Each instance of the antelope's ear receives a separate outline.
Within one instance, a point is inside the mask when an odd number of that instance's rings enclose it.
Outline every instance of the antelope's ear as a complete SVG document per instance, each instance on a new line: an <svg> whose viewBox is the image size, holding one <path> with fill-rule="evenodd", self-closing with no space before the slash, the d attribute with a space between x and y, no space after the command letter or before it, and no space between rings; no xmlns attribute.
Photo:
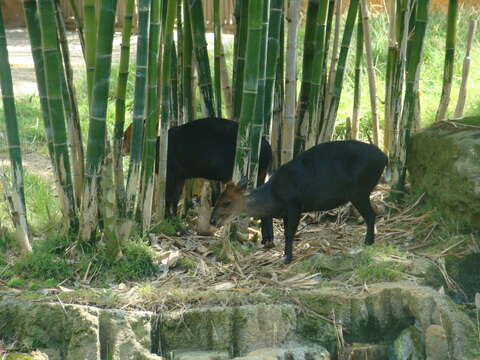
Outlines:
<svg viewBox="0 0 480 360"><path fill-rule="evenodd" d="M247 177L245 176L244 175L238 183L237 186L242 190L246 190L248 185L248 181L249 182Z"/></svg>

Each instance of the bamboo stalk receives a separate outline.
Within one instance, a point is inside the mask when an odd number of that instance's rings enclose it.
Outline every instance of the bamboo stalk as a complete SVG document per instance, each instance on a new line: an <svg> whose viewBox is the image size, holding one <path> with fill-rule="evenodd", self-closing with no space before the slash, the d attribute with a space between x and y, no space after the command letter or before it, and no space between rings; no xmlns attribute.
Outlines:
<svg viewBox="0 0 480 360"><path fill-rule="evenodd" d="M84 241L89 241L97 230L98 220L97 216L99 207L97 190L100 184L102 172L102 167L105 156L105 145L107 137L106 128L106 122L109 88L109 82L111 69L113 34L114 36L115 13L117 2L116 0L103 0L101 5L99 23L102 24L99 28L96 52L96 69L93 81L92 101L90 111L89 128L86 163L86 173L84 196L82 204L82 224L80 234L80 239Z"/></svg>
<svg viewBox="0 0 480 360"><path fill-rule="evenodd" d="M325 1L321 1L317 17L316 36L314 58L312 65L312 80L310 92L310 98L308 111L305 115L308 119L308 127L306 127L306 133L302 134L303 144L299 144L299 145L295 152L297 154L315 145L317 137L318 131L321 125L321 96L322 80L324 72L324 61L326 58L326 25L328 10L328 6L329 2Z"/></svg>
<svg viewBox="0 0 480 360"><path fill-rule="evenodd" d="M85 60L86 55L85 50L85 38L83 28L82 20L79 14L79 11L76 3L75 0L69 0L69 4L73 14L76 26L82 51L82 53Z"/></svg>
<svg viewBox="0 0 480 360"><path fill-rule="evenodd" d="M178 117L178 125L181 125L185 123L185 120L183 112L184 105L183 102L183 90L184 86L183 81L183 67L184 61L183 46L184 28L182 18L182 13L183 1L179 0L181 1L177 1L176 17L177 23L176 22L177 38L177 67L172 70L176 70L177 84L178 82L176 94L178 103L177 107Z"/></svg>
<svg viewBox="0 0 480 360"><path fill-rule="evenodd" d="M138 26L137 41L136 64L134 99L132 121L132 129L130 159L128 173L126 190L127 196L126 207L127 217L133 219L138 190L140 186L141 154L142 154L143 132L144 122L146 118L146 106L148 58L150 6L151 0L138 0Z"/></svg>
<svg viewBox="0 0 480 360"><path fill-rule="evenodd" d="M391 112L389 128L390 132L388 150L389 148L389 161L388 168L392 171L391 182L394 183L398 181L398 170L400 166L400 141L399 137L400 129L400 118L403 101L402 91L404 82L407 48L407 43L409 32L408 19L410 19L413 8L413 1L409 0L406 4L399 4L397 11L396 25L397 37L400 41L397 58L395 60L395 66L392 83L391 106Z"/></svg>
<svg viewBox="0 0 480 360"><path fill-rule="evenodd" d="M362 17L362 22L364 38L365 50L365 55L367 66L367 71L369 86L370 99L371 109L372 123L373 143L378 146L379 144L379 129L377 113L376 92L375 76L372 58L372 49L369 26L369 17L367 4L367 0L360 0Z"/></svg>
<svg viewBox="0 0 480 360"><path fill-rule="evenodd" d="M263 4L259 2L250 1L248 8L248 31L245 58L245 67L243 85L242 105L241 107L237 137L235 158L233 176L233 181L239 181L243 176L247 176L252 184L254 182L256 174L249 173L249 168L251 145L251 137L252 135L251 128L254 116L256 99L258 92L258 87L260 72L260 53L263 16ZM260 144L260 137L258 141Z"/></svg>
<svg viewBox="0 0 480 360"><path fill-rule="evenodd" d="M247 34L248 6L249 0L237 0L236 2L237 26L235 38L234 66L232 82L233 86L233 120L238 120L240 113L242 104L244 71L245 55L247 39Z"/></svg>
<svg viewBox="0 0 480 360"><path fill-rule="evenodd" d="M186 123L195 119L193 93L192 89L193 83L193 76L192 55L193 49L191 28L189 11L188 8L188 0L184 0L183 5L183 12L184 18L182 51L183 55L182 77L183 91L183 112Z"/></svg>
<svg viewBox="0 0 480 360"><path fill-rule="evenodd" d="M273 157L272 169L276 169L281 165L282 137L282 131L284 120L284 114L285 74L284 70L285 48L285 19L284 12L282 12L280 23L279 46L279 54L275 79L273 100L272 119L270 123L270 128L269 137L272 149Z"/></svg>
<svg viewBox="0 0 480 360"><path fill-rule="evenodd" d="M97 29L96 13L95 4L95 0L84 0L84 6L83 17L85 33L85 57L87 77L87 91L89 107L91 106L91 100L93 86L93 82L95 70L95 53L96 49Z"/></svg>
<svg viewBox="0 0 480 360"><path fill-rule="evenodd" d="M398 47L396 35L396 15L397 11L396 6L397 0L390 0L388 9L389 27L389 44L387 58L386 76L385 85L384 123L384 129L383 148L385 153L389 154L389 137L391 132L390 130L391 124L390 126L392 111L391 112L392 97L392 87L394 75L394 71L396 67L396 60L398 56Z"/></svg>
<svg viewBox="0 0 480 360"><path fill-rule="evenodd" d="M341 93L343 85L343 78L345 71L346 60L352 35L359 4L359 0L351 0L348 11L345 26L337 67L335 73L335 77L332 89L331 99L326 117L321 129L319 138L320 142L325 142L330 140L334 129Z"/></svg>
<svg viewBox="0 0 480 360"><path fill-rule="evenodd" d="M466 52L463 63L462 76L458 99L454 115L455 118L462 118L467 95L467 84L469 75L470 65L471 60L470 56L477 25L477 20L470 20L469 24L469 28L467 38L467 45Z"/></svg>
<svg viewBox="0 0 480 360"><path fill-rule="evenodd" d="M264 132L267 136L270 135L271 120L273 111L275 84L279 58L280 54L280 36L283 11L283 0L271 0L270 11L270 17L268 29L267 59L265 93L264 112Z"/></svg>
<svg viewBox="0 0 480 360"><path fill-rule="evenodd" d="M47 147L55 179L56 189L59 194L61 198L61 185L56 170L54 153L52 128L48 104L46 84L46 79L44 62L43 58L41 34L37 8L36 0L24 0L23 5L25 18L30 41L32 56L34 64L36 78L44 127L46 140L47 140Z"/></svg>
<svg viewBox="0 0 480 360"><path fill-rule="evenodd" d="M173 50L173 29L176 15L175 12L176 11L175 0L168 0L166 19L163 57L161 73L162 79L161 102L160 139L159 153L158 174L158 190L159 200L157 204L157 209L156 213L160 221L163 220L165 216L165 197L166 183L167 161L168 138L169 112L170 108L169 84L171 73L171 53Z"/></svg>
<svg viewBox="0 0 480 360"><path fill-rule="evenodd" d="M305 115L309 107L310 95L310 89L312 85L312 71L316 42L316 29L317 17L319 6L319 0L309 0L307 10L305 26L305 31L302 64L302 77L299 97L297 109L295 129L295 147L299 146L299 150L304 148L305 138L305 131L302 131ZM322 1L323 6L326 1ZM295 153L300 152L295 150Z"/></svg>
<svg viewBox="0 0 480 360"><path fill-rule="evenodd" d="M124 19L122 33L122 37L119 68L118 73L117 85L115 103L115 117L112 159L117 207L121 216L125 215L126 192L125 194L122 154L123 135L125 120L125 113L126 91L129 72L130 52L130 41L132 28L134 4L134 0L125 0Z"/></svg>
<svg viewBox="0 0 480 360"><path fill-rule="evenodd" d="M418 87L421 64L421 59L423 52L424 39L426 31L428 16L428 6L429 0L417 3L417 13L413 36L408 41L408 47L412 50L408 52L406 80L405 98L402 119L403 126L400 136L400 147L402 150L400 156L401 163L400 174L398 181L395 187L398 190L404 190L404 185L406 174L406 159L408 148L410 144L410 138L411 130L415 115L415 104L418 97Z"/></svg>
<svg viewBox="0 0 480 360"><path fill-rule="evenodd" d="M141 175L141 183L139 200L137 206L137 216L142 219L142 225L143 233L148 233L151 225L153 206L153 199L155 180L155 175L154 170L157 154L158 110L157 102L158 102L157 82L158 78L158 68L157 66L159 53L160 33L161 24L160 23L160 0L151 0L149 40L147 82L147 113L143 146L143 151ZM170 96L168 89L166 96ZM168 41L165 37L163 41Z"/></svg>
<svg viewBox="0 0 480 360"><path fill-rule="evenodd" d="M62 102L61 87L60 64L59 43L58 45L56 22L53 0L39 0L38 7L41 30L43 58L45 67L46 92L53 136L53 151L56 170L59 177L60 186L58 189L64 217L65 225L69 231L73 232L77 231L78 223L75 200L72 181L72 176L68 150L67 137L65 125L65 115Z"/></svg>
<svg viewBox="0 0 480 360"><path fill-rule="evenodd" d="M220 43L220 69L221 81L223 93L223 97L225 105L227 118L232 119L233 115L232 92L226 61L223 43Z"/></svg>
<svg viewBox="0 0 480 360"><path fill-rule="evenodd" d="M31 252L32 248L30 244L29 234L26 211L22 158L18 125L13 89L13 85L10 65L8 56L7 43L1 7L0 8L0 86L2 94L3 108L5 115L5 121L9 154L11 167L11 171L13 183L12 200L13 207L12 212L16 214L17 220L15 224L17 235L16 240L21 251L26 252Z"/></svg>
<svg viewBox="0 0 480 360"><path fill-rule="evenodd" d="M285 106L285 114L281 134L281 139L282 143L281 148L281 164L285 163L289 161L293 158L294 152L295 113L296 87L296 48L299 13L299 0L290 0L287 16L288 26L288 35L286 57Z"/></svg>
<svg viewBox="0 0 480 360"><path fill-rule="evenodd" d="M80 201L83 195L84 167L84 155L81 131L76 92L73 80L73 70L70 61L70 56L66 34L66 28L64 20L64 16L59 2L56 0L56 15L58 30L58 35L61 48L61 53L63 57L63 71L61 71L62 81L62 87L64 94L64 106L67 117L68 132L70 144L70 158L72 165L72 176L77 206L80 206Z"/></svg>
<svg viewBox="0 0 480 360"><path fill-rule="evenodd" d="M458 0L449 0L447 23L447 28L446 45L442 92L438 109L436 115L436 121L444 120L445 118L449 103L452 84L454 60L455 56L456 28L457 24L458 6Z"/></svg>
<svg viewBox="0 0 480 360"><path fill-rule="evenodd" d="M335 21L334 34L332 46L331 58L328 79L325 91L324 108L324 113L326 117L330 105L332 94L332 89L335 77L336 67L337 69L337 63L339 59L339 54L338 49L340 42L340 32L342 4L342 0L335 0Z"/></svg>
<svg viewBox="0 0 480 360"><path fill-rule="evenodd" d="M217 117L222 117L221 113L222 113L221 86L221 75L220 77L221 69L220 61L221 53L221 27L220 8L220 4L219 0L213 0L213 4L214 36L214 86L216 105L216 113Z"/></svg>
<svg viewBox="0 0 480 360"><path fill-rule="evenodd" d="M354 91L353 108L351 122L351 139L357 140L359 131L359 111L361 95L361 86L360 82L361 74L361 63L363 52L363 34L362 15L360 10L358 16L357 33L355 66L354 85Z"/></svg>
<svg viewBox="0 0 480 360"><path fill-rule="evenodd" d="M265 111L264 107L265 103L265 95L267 56L268 27L270 11L270 0L264 0L263 2L260 45L260 53L258 77L257 94L255 101L255 107L251 126L250 143L250 159L249 170L248 172L254 181L252 186L256 186L257 182L259 163L260 146L264 128L264 123Z"/></svg>
<svg viewBox="0 0 480 360"><path fill-rule="evenodd" d="M209 61L208 59L207 44L205 37L205 29L203 12L201 0L189 0L190 19L193 43L194 50L197 67L198 79L198 83L204 107L205 114L204 115L208 117L214 117L215 115L214 99Z"/></svg>

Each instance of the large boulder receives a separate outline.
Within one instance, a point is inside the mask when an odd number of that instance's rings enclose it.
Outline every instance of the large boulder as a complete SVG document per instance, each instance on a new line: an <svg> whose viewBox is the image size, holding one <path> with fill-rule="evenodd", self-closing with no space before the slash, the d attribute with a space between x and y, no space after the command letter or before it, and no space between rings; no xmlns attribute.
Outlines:
<svg viewBox="0 0 480 360"><path fill-rule="evenodd" d="M465 227L480 229L480 117L472 117L458 121L440 122L421 130L413 137L407 162L412 188L419 192L424 192L429 200L435 205L445 218L451 220L455 223Z"/></svg>

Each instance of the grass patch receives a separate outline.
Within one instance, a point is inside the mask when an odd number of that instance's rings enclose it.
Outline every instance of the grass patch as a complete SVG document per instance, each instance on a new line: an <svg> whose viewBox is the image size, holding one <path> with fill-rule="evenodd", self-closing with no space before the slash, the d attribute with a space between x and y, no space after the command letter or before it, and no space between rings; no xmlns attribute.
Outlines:
<svg viewBox="0 0 480 360"><path fill-rule="evenodd" d="M183 219L179 217L172 217L174 218L167 219L153 226L152 231L156 233L162 233L171 236L176 236L185 233L186 229L186 225Z"/></svg>
<svg viewBox="0 0 480 360"><path fill-rule="evenodd" d="M373 246L366 248L356 256L356 265L354 268L354 272L361 282L395 281L401 279L408 267L403 263L394 260L391 256L399 257L402 254L397 250L393 248L384 246L376 247Z"/></svg>
<svg viewBox="0 0 480 360"><path fill-rule="evenodd" d="M123 257L112 263L105 253L100 249L93 252L87 247L81 250L78 249L66 255L72 243L68 236L50 236L36 242L32 253L20 256L14 259L0 276L10 287L28 288L32 290L54 287L61 282L82 281L86 273L92 285L103 286L113 281L118 282L141 280L155 275L157 270L150 247L145 243L139 240L135 241L131 240L125 242L122 247Z"/></svg>

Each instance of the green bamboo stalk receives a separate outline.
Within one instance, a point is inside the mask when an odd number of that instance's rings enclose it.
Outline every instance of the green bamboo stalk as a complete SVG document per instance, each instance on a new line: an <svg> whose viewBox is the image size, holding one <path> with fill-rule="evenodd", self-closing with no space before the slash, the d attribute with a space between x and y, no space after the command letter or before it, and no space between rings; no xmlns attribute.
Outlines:
<svg viewBox="0 0 480 360"><path fill-rule="evenodd" d="M220 70L221 82L223 93L223 97L225 105L226 111L226 115L228 119L232 119L233 115L232 90L228 73L227 65L225 56L223 42L220 45Z"/></svg>
<svg viewBox="0 0 480 360"><path fill-rule="evenodd" d="M85 57L87 77L87 91L89 107L91 107L92 99L91 100L93 86L93 82L95 71L95 57L97 34L97 26L96 15L95 0L84 0L84 6L83 17L85 33Z"/></svg>
<svg viewBox="0 0 480 360"><path fill-rule="evenodd" d="M214 100L211 75L207 49L207 43L205 37L205 29L203 11L201 0L189 0L189 6L191 29L198 75L198 83L204 106L205 116L210 117L215 117L215 112Z"/></svg>
<svg viewBox="0 0 480 360"><path fill-rule="evenodd" d="M373 143L378 146L379 144L379 128L377 114L377 105L376 100L377 96L376 91L375 75L374 70L372 56L372 50L369 26L369 18L367 0L360 0L360 7L362 15L362 23L364 36L365 52L365 57L367 65L367 72L368 78L370 99L371 109L372 125Z"/></svg>
<svg viewBox="0 0 480 360"><path fill-rule="evenodd" d="M406 156L410 143L410 137L412 125L414 121L415 111L415 103L418 96L418 87L421 64L421 59L423 52L424 39L426 31L428 16L428 5L429 1L425 0L417 3L417 11L416 20L414 28L414 34L408 39L408 46L411 51L408 51L406 79L405 98L402 116L402 121L403 125L400 136L400 148L402 149L400 157L401 161L401 167L399 170L400 175L397 183L395 187L399 190L404 190L404 186L406 174Z"/></svg>
<svg viewBox="0 0 480 360"><path fill-rule="evenodd" d="M239 121L239 127L237 137L235 158L233 176L233 181L239 181L243 176L247 176L253 184L255 174L249 173L249 166L251 138L251 125L255 110L255 101L257 96L259 77L260 54L259 50L261 46L262 22L263 18L262 14L264 5L260 2L250 1L248 8L248 31L245 58L245 66L243 86L243 97Z"/></svg>
<svg viewBox="0 0 480 360"><path fill-rule="evenodd" d="M467 47L466 52L463 63L462 75L462 79L457 103L454 115L455 118L463 118L463 111L467 95L467 84L469 73L471 59L470 58L471 50L475 35L477 24L477 20L470 20L469 25L469 29L467 37Z"/></svg>
<svg viewBox="0 0 480 360"><path fill-rule="evenodd" d="M392 97L390 123L389 127L390 131L388 148L389 150L389 162L388 166L391 171L391 175L390 180L392 184L397 182L399 177L398 170L401 166L400 156L401 152L399 135L400 131L400 123L403 97L402 95L406 62L408 37L411 31L410 26L412 23L411 18L415 18L414 6L415 0L399 0L397 4L397 16L396 21L397 33L397 37L400 41L398 51L393 77L392 88Z"/></svg>
<svg viewBox="0 0 480 360"><path fill-rule="evenodd" d="M113 151L112 156L115 190L115 194L117 202L117 207L122 217L125 213L126 193L125 194L122 154L123 135L125 120L125 109L127 84L129 72L130 52L130 41L132 28L134 4L134 0L125 0L124 5L124 17L122 33L122 37L119 67L115 101L115 118L113 142Z"/></svg>
<svg viewBox="0 0 480 360"><path fill-rule="evenodd" d="M247 18L249 0L237 0L236 5L236 9L238 14L237 21L237 28L235 38L234 68L232 81L233 89L233 119L237 120L239 119L242 103L245 57L247 38L247 33L248 29L247 25L248 17Z"/></svg>
<svg viewBox="0 0 480 360"><path fill-rule="evenodd" d="M52 0L39 0L39 14L41 30L43 56L45 67L45 75L48 104L53 136L53 148L56 171L59 176L60 187L59 189L60 200L62 205L66 228L70 231L76 231L78 223L72 180L72 176L68 150L67 137L65 125L65 116L62 101L61 89L60 62L59 46L58 42L54 4Z"/></svg>
<svg viewBox="0 0 480 360"><path fill-rule="evenodd" d="M455 58L456 35L456 31L458 12L458 0L449 0L447 20L447 27L446 46L445 57L442 92L438 109L436 115L436 121L444 120L445 118L449 103L452 84L454 62Z"/></svg>
<svg viewBox="0 0 480 360"><path fill-rule="evenodd" d="M284 119L285 79L284 63L285 55L285 16L282 15L280 21L279 50L279 55L277 64L277 68L274 87L274 93L272 117L270 124L270 131L265 131L270 135L269 139L272 147L273 159L272 169L276 169L281 165L282 137L282 131Z"/></svg>
<svg viewBox="0 0 480 360"><path fill-rule="evenodd" d="M295 137L296 147L299 146L302 148L305 141L304 137L301 131L304 120L304 115L309 107L310 94L309 96L312 80L312 72L316 41L317 20L318 16L319 0L309 0L307 10L305 26L304 46L303 50L302 78L300 91L297 109L295 129ZM326 2L323 0L322 5Z"/></svg>
<svg viewBox="0 0 480 360"><path fill-rule="evenodd" d="M171 67L170 90L170 98L171 96L170 102L171 110L170 127L179 126L178 97L178 85L177 70L178 66L177 59L177 53L175 43L172 39L171 63Z"/></svg>
<svg viewBox="0 0 480 360"><path fill-rule="evenodd" d="M268 31L267 55L266 76L264 110L264 133L269 137L271 121L273 110L275 84L279 58L280 54L280 36L283 11L283 0L271 0Z"/></svg>
<svg viewBox="0 0 480 360"><path fill-rule="evenodd" d="M265 98L264 111L265 115L264 124L264 131L268 138L270 135L270 126L273 110L273 103L275 86L275 82L280 54L280 30L282 22L283 8L283 0L270 0L270 16L268 30L267 59L267 70L265 76Z"/></svg>
<svg viewBox="0 0 480 360"><path fill-rule="evenodd" d="M262 19L262 25L260 43L260 55L258 75L257 95L255 101L255 106L250 133L250 155L249 172L254 180L253 185L256 186L257 182L259 163L260 146L262 135L263 135L265 111L264 107L265 103L266 70L267 62L267 50L268 32L270 9L270 0L263 0Z"/></svg>
<svg viewBox="0 0 480 360"><path fill-rule="evenodd" d="M183 61L184 56L183 51L183 39L184 27L182 21L182 7L183 1L177 1L177 10L176 8L177 20L176 26L177 34L177 64L176 68L177 86L177 90L175 95L177 98L178 125L181 125L185 123L183 112L183 88L184 88L182 76L183 74Z"/></svg>
<svg viewBox="0 0 480 360"><path fill-rule="evenodd" d="M164 0L168 2L165 27L164 47L161 74L162 78L161 101L160 134L160 138L158 172L158 190L159 200L157 204L157 215L161 221L165 218L165 197L166 181L167 161L168 135L169 117L171 116L171 112L169 88L172 64L171 64L173 48L173 33L176 11L175 0Z"/></svg>
<svg viewBox="0 0 480 360"><path fill-rule="evenodd" d="M248 28L245 56L245 68L243 76L243 90L236 146L233 174L233 181L238 182L241 178L246 177L250 180L249 185L253 184L257 174L249 173L250 169L249 165L252 140L250 131L255 110L255 101L257 93L259 79L260 61L260 51L262 39L263 4L259 1L249 1L248 5L247 30ZM223 247L220 256L233 259L233 255L230 240L237 239L237 229L239 229L241 222L237 221L224 228L225 235L223 239Z"/></svg>
<svg viewBox="0 0 480 360"><path fill-rule="evenodd" d="M14 212L18 220L16 225L17 237L17 241L20 249L24 252L31 252L32 250L30 243L26 212L22 158L16 110L13 89L13 85L10 65L8 56L7 43L1 7L0 8L0 86L2 94L3 108L5 115L5 121L13 184L12 198L14 207Z"/></svg>
<svg viewBox="0 0 480 360"><path fill-rule="evenodd" d="M94 85L92 93L92 101L90 111L89 128L86 163L86 174L84 196L82 204L82 225L80 233L80 237L84 242L90 240L97 228L97 222L98 206L97 193L102 173L102 167L105 156L106 130L106 121L112 54L112 48L115 20L116 0L103 0L101 5L99 23L102 24L99 28L96 52L96 67L94 79Z"/></svg>
<svg viewBox="0 0 480 360"><path fill-rule="evenodd" d="M217 117L222 117L222 111L221 88L220 64L221 42L221 31L220 2L219 0L213 0L213 10L214 32L214 88L216 104L216 111Z"/></svg>
<svg viewBox="0 0 480 360"><path fill-rule="evenodd" d="M342 9L342 0L335 0L335 25L334 30L332 47L331 54L331 58L329 66L328 78L324 92L323 111L322 122L326 121L325 117L327 114L330 106L332 94L332 89L336 73L337 64L339 59L338 47L339 47L341 19Z"/></svg>
<svg viewBox="0 0 480 360"><path fill-rule="evenodd" d="M150 19L148 61L149 65L148 70L147 112L143 148L143 154L141 174L141 190L137 208L137 213L143 222L143 232L146 233L150 230L152 215L155 178L154 168L156 159L158 123L158 94L157 90L158 70L157 64L158 60L160 33L160 0L152 0L151 4Z"/></svg>
<svg viewBox="0 0 480 360"><path fill-rule="evenodd" d="M43 121L44 125L48 151L52 162L52 167L55 171L54 157L53 140L49 110L48 105L46 85L45 72L42 49L40 25L38 17L36 0L24 0L23 5L27 28L29 36L32 54L37 82L37 86L39 95ZM57 189L59 186L58 178L56 178Z"/></svg>
<svg viewBox="0 0 480 360"><path fill-rule="evenodd" d="M264 122L264 133L270 138L270 129L273 112L273 103L275 87L275 82L280 54L280 30L282 22L283 8L283 0L270 0L270 15L268 29L267 58L267 70L265 76L265 83Z"/></svg>
<svg viewBox="0 0 480 360"><path fill-rule="evenodd" d="M79 39L84 59L85 59L86 55L85 50L85 38L84 34L82 21L80 17L79 11L75 0L69 0L69 4L73 14L76 27L79 37Z"/></svg>
<svg viewBox="0 0 480 360"><path fill-rule="evenodd" d="M132 133L130 150L130 158L126 188L127 198L126 205L127 217L133 219L134 213L134 209L137 197L137 193L140 186L140 177L144 122L146 118L147 90L148 49L149 43L149 33L150 7L151 0L138 0L138 23L137 38L136 69L132 123Z"/></svg>
<svg viewBox="0 0 480 360"><path fill-rule="evenodd" d="M322 124L319 140L322 142L329 141L333 132L343 84L343 78L345 71L346 61L357 14L359 5L359 0L351 0L348 11L340 51L337 67L335 73L335 77L332 90L331 99L325 120Z"/></svg>
<svg viewBox="0 0 480 360"><path fill-rule="evenodd" d="M185 122L191 121L195 118L193 97L192 90L192 84L193 82L192 75L193 70L192 65L192 56L193 50L192 35L190 21L190 17L188 9L188 0L184 0L183 5L183 13L184 19L182 49L183 56L182 77L183 93L182 91L183 105L183 111Z"/></svg>
<svg viewBox="0 0 480 360"><path fill-rule="evenodd" d="M355 67L354 84L354 92L353 107L351 123L351 139L358 140L359 124L359 112L361 92L361 86L360 82L361 74L361 63L363 52L363 33L362 18L361 11L359 11L358 16L358 22L357 27Z"/></svg>
<svg viewBox="0 0 480 360"><path fill-rule="evenodd" d="M391 116L392 92L394 73L398 56L398 47L396 33L396 15L397 11L396 7L397 1L392 0L389 4L388 14L389 20L389 43L387 57L387 61L385 83L385 92L384 115L384 129L383 148L385 153L389 154L389 144Z"/></svg>
<svg viewBox="0 0 480 360"><path fill-rule="evenodd" d="M322 76L324 73L324 63L326 51L326 25L329 1L322 1L317 15L315 37L315 44L314 59L312 63L311 85L308 108L305 117L308 121L308 127L301 128L300 137L297 137L298 144L298 148L295 150L297 154L315 145L318 131L320 127L321 113L321 98ZM302 133L302 130L307 131Z"/></svg>
<svg viewBox="0 0 480 360"><path fill-rule="evenodd" d="M73 80L73 70L70 61L70 56L66 33L66 28L64 20L64 15L59 1L55 0L56 10L56 16L61 53L63 58L61 77L62 84L63 102L67 120L67 127L70 145L70 158L72 165L72 172L75 197L77 200L77 206L80 206L80 201L82 197L84 174L84 155L81 131L76 92Z"/></svg>
<svg viewBox="0 0 480 360"><path fill-rule="evenodd" d="M296 82L296 48L298 24L299 12L299 0L291 0L289 6L287 15L288 27L288 35L286 55L286 72L285 76L286 80L285 91L285 114L282 126L281 139L282 143L281 148L281 162L282 164L289 161L293 158L294 154L295 116Z"/></svg>

